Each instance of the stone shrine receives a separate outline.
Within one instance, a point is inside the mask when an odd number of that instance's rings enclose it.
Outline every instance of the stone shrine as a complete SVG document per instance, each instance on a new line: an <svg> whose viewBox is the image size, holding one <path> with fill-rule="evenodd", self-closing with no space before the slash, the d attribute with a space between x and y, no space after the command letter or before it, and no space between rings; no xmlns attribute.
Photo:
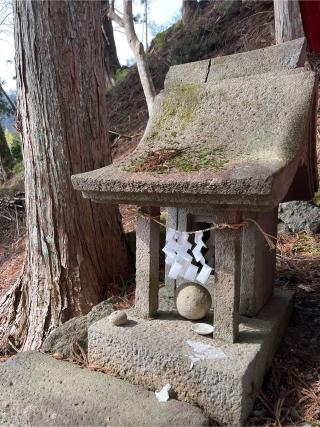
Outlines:
<svg viewBox="0 0 320 427"><path fill-rule="evenodd" d="M113 374L155 390L169 382L178 399L196 402L213 418L222 423L237 425L244 422L253 405L252 384L260 386L285 329L290 314L291 292L274 288L275 252L267 245L264 232L276 238L278 204L285 200L310 198L316 189L315 132L316 79L314 73L301 68L304 63L305 45L304 38L260 50L171 67L166 78L164 90L156 97L154 108L141 142L130 158L98 170L73 176L72 181L75 189L82 191L83 196L99 203L134 204L141 207L141 215L137 216L136 295L135 308L128 312L129 322L118 328L104 318L89 328L89 361ZM168 208L167 226L182 232L194 231L213 224L221 226L210 232L206 240L214 272L206 285L213 298L213 310L205 320L214 326L213 337L200 337L190 329L192 322L181 318L175 311L159 311L159 227L160 207ZM169 278L167 273L165 291L170 298L183 280Z"/></svg>

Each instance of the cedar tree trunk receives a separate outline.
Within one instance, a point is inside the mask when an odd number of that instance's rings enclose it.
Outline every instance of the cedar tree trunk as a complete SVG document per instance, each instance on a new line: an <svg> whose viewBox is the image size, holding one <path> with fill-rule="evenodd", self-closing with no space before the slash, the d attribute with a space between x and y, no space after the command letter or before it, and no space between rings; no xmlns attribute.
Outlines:
<svg viewBox="0 0 320 427"><path fill-rule="evenodd" d="M112 22L109 18L107 13L104 13L103 20L102 28L104 41L104 58L106 74L106 80L107 86L114 86L115 80L116 70L121 67L117 54L116 46L115 42L113 29ZM108 10L109 6L109 0L102 0L102 4L104 12Z"/></svg>
<svg viewBox="0 0 320 427"><path fill-rule="evenodd" d="M105 93L100 1L78 1L62 0L58 1L14 0L16 63L18 91L18 125L22 132L25 179L27 236L26 258L21 278L0 302L0 337L3 341L9 337L14 344L24 350L38 348L47 334L63 322L74 316L86 313L103 298L104 292L109 283L131 273L131 265L118 211L115 207L94 204L82 198L81 193L73 190L70 175L102 167L112 161L107 133L107 111Z"/></svg>

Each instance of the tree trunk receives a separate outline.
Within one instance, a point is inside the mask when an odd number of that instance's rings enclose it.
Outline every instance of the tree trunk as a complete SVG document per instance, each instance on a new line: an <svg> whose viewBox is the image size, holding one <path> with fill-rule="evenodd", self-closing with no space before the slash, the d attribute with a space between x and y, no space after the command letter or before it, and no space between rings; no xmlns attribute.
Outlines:
<svg viewBox="0 0 320 427"><path fill-rule="evenodd" d="M12 158L10 150L8 144L6 140L5 133L0 123L0 183L2 180L2 182L6 180L8 176L8 172L10 168L12 165Z"/></svg>
<svg viewBox="0 0 320 427"><path fill-rule="evenodd" d="M17 85L18 89L18 118L22 131L25 178L27 236L26 258L21 278L0 302L0 339L5 340L10 335L16 346L24 350L38 348L47 334L63 322L74 316L87 312L102 299L109 283L131 274L132 267L118 212L116 207L92 204L72 188L70 176L104 166L112 162L107 132L107 111L105 94L101 23L101 1L36 1L14 0Z"/></svg>
<svg viewBox="0 0 320 427"><path fill-rule="evenodd" d="M112 86L115 84L115 80L116 70L121 67L117 54L116 46L114 36L112 21L105 12L103 19L102 29L104 38L104 58L106 74L106 78L107 86ZM102 6L104 10L108 10L109 6L109 0L102 0Z"/></svg>
<svg viewBox="0 0 320 427"><path fill-rule="evenodd" d="M155 88L153 83L150 71L147 58L142 42L140 42L135 32L132 9L132 0L123 0L124 15L122 19L126 36L128 43L134 54L137 64L138 71L143 89L147 104L149 115L151 117L153 105L156 94Z"/></svg>
<svg viewBox="0 0 320 427"><path fill-rule="evenodd" d="M277 44L296 39L304 35L300 12L299 0L274 0L275 31L275 36Z"/></svg>

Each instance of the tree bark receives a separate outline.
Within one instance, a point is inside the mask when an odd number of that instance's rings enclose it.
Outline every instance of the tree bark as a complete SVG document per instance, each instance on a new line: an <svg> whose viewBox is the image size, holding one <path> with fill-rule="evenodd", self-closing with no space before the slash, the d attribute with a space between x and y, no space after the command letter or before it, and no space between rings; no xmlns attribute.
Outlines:
<svg viewBox="0 0 320 427"><path fill-rule="evenodd" d="M300 12L299 0L274 0L275 31L275 36L277 44L296 39L304 35L301 17Z"/></svg>
<svg viewBox="0 0 320 427"><path fill-rule="evenodd" d="M115 42L113 29L112 22L109 18L107 13L104 13L103 20L102 28L104 41L104 59L106 74L106 80L107 86L114 86L115 80L116 70L120 68L121 66L117 55L117 51ZM102 6L105 11L109 9L109 0L102 0Z"/></svg>
<svg viewBox="0 0 320 427"><path fill-rule="evenodd" d="M101 23L101 1L36 1L14 0L17 85L18 89L18 118L22 131L25 178L27 236L26 257L21 278L0 302L0 339L5 340L11 337L15 345L23 350L39 348L46 335L63 322L74 316L88 312L93 306L103 299L104 292L109 283L131 274L132 270L127 244L123 233L118 211L115 207L93 204L72 189L70 175L101 167L112 162L107 131L107 110L105 94Z"/></svg>

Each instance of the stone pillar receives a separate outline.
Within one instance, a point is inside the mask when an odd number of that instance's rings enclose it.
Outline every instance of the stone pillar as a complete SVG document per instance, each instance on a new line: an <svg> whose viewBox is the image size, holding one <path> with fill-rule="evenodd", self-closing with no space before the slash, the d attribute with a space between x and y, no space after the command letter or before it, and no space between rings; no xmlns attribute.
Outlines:
<svg viewBox="0 0 320 427"><path fill-rule="evenodd" d="M229 229L215 230L215 277L214 300L214 337L233 343L237 340L239 329L240 280L241 280L241 239L242 229L235 230ZM235 224L241 222L241 216L237 213L222 213L215 216L215 223L224 223Z"/></svg>
<svg viewBox="0 0 320 427"><path fill-rule="evenodd" d="M139 214L137 218L136 239L136 281L135 306L143 317L152 317L156 316L158 308L159 276L159 231L160 225L150 219ZM143 207L141 211L160 220L160 208L156 207Z"/></svg>
<svg viewBox="0 0 320 427"><path fill-rule="evenodd" d="M273 294L276 265L276 251L270 249L264 237L255 224L251 223L247 228L243 230L242 241L242 256L241 281L240 314L251 317L256 315L264 306ZM261 227L263 231L273 236L277 237L277 218L278 208L268 212L254 213L246 213L244 217L254 219Z"/></svg>

